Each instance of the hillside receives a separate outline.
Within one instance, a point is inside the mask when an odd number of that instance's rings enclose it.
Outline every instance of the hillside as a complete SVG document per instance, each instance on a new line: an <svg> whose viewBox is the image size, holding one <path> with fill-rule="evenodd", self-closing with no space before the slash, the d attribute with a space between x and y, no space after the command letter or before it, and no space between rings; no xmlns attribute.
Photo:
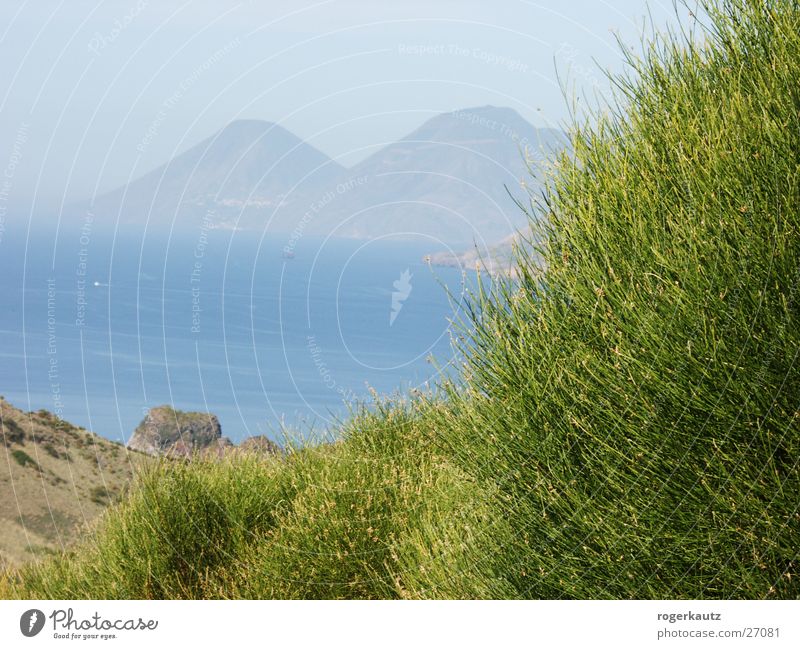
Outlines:
<svg viewBox="0 0 800 649"><path fill-rule="evenodd" d="M9 595L31 598L285 598L800 599L800 307L797 288L800 258L800 5L793 0L707 2L705 22L696 31L654 37L638 60L625 50L631 70L616 82L620 93L607 109L573 125L571 155L561 155L535 213L544 225L544 275L529 256L516 256L516 278L477 285L455 340L464 358L457 375L410 399L377 398L342 424L337 444L292 448L282 457L232 456L219 461L161 463L144 472L125 502L109 509L97 534L77 550L25 568L6 584Z"/></svg>
<svg viewBox="0 0 800 649"><path fill-rule="evenodd" d="M0 426L4 455L3 467L0 471L0 549L0 563L15 565L59 551L71 545L111 503L116 502L125 494L136 468L145 458L139 453L126 451L124 447L56 418L46 411L28 413L19 410L0 397Z"/></svg>

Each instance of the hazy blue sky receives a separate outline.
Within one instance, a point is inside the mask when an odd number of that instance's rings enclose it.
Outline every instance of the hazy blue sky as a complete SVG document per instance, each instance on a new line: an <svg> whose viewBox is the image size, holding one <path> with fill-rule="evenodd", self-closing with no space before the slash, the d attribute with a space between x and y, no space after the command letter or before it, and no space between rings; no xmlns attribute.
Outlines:
<svg viewBox="0 0 800 649"><path fill-rule="evenodd" d="M644 0L401 0L248 1L220 0L3 0L0 27L0 163L7 201L27 203L35 191L37 209L112 188L147 171L238 118L256 118L278 122L347 165L384 143L399 138L436 113L483 104L508 105L537 125L559 125L568 116L555 71L569 73L574 86L588 93L607 86L598 66L620 71L622 65L614 34L636 47L648 10ZM653 22L660 28L677 21L671 0L650 1ZM688 23L688 9L679 6L677 15Z"/></svg>

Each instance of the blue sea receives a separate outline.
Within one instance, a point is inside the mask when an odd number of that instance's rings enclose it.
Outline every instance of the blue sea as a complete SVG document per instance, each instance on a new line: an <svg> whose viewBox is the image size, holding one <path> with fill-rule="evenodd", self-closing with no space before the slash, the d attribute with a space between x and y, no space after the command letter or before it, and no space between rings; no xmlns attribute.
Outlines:
<svg viewBox="0 0 800 649"><path fill-rule="evenodd" d="M438 247L428 239L401 241L388 238L372 241L324 239L203 228L180 232L135 230L115 231L88 220L78 223L7 227L0 240L1 306L0 315L0 394L25 411L43 408L106 437L125 442L150 407L168 403L179 409L214 413L219 417L224 434L236 442L259 433L278 438L281 427L321 435L348 412L348 404L378 394L403 393L430 385L452 365L451 322L463 315L464 277L458 269L428 267L422 257Z"/></svg>

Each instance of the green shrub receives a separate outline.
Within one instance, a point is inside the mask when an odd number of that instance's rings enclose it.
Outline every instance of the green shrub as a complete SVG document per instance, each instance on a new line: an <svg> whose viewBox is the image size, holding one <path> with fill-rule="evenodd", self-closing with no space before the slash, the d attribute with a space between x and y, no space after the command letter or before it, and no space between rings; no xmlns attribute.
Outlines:
<svg viewBox="0 0 800 649"><path fill-rule="evenodd" d="M24 451L20 449L17 449L13 451L12 450L11 455L20 466L25 467L30 466L36 469L36 470L40 470L38 463Z"/></svg>
<svg viewBox="0 0 800 649"><path fill-rule="evenodd" d="M796 597L800 592L796 576L800 533L800 439L798 435L800 226L800 12L798 2L731 1L707 8L713 22L705 38L683 43L673 36L652 45L628 78L620 80L618 104L573 132L572 157L562 156L542 203L545 274L539 273L520 251L520 280L479 294L465 345L468 382L449 386L450 410L438 426L463 470L502 490L508 497L505 513L524 534L517 545L506 549L507 571L521 570L515 584L521 595L535 597Z"/></svg>
<svg viewBox="0 0 800 649"><path fill-rule="evenodd" d="M0 420L0 427L6 447L12 443L16 443L20 444L24 443L25 435L25 431L14 419L7 417L3 417Z"/></svg>

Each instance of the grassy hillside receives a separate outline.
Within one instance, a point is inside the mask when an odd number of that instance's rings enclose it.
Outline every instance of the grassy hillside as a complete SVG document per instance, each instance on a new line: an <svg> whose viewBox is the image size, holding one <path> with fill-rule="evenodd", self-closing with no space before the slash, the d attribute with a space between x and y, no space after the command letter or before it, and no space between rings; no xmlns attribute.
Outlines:
<svg viewBox="0 0 800 649"><path fill-rule="evenodd" d="M708 6L708 24L690 37L672 35L649 44L644 60L631 61L630 77L618 79L619 97L606 110L573 129L572 158L560 158L543 202L531 208L545 217L544 273L521 251L515 279L473 295L471 316L458 339L467 357L460 378L412 401L379 402L349 421L338 444L294 450L284 458L231 457L225 461L159 464L145 474L130 497L111 510L90 542L76 552L25 569L6 586L9 593L25 597L432 597L795 598L800 596L800 405L798 273L800 255L800 3L788 0L732 0Z"/></svg>
<svg viewBox="0 0 800 649"><path fill-rule="evenodd" d="M61 551L72 544L110 504L122 497L131 481L139 454L127 452L125 448L57 418L45 411L26 413L15 408L0 397L0 448L3 452L0 476L0 565L14 566Z"/></svg>

